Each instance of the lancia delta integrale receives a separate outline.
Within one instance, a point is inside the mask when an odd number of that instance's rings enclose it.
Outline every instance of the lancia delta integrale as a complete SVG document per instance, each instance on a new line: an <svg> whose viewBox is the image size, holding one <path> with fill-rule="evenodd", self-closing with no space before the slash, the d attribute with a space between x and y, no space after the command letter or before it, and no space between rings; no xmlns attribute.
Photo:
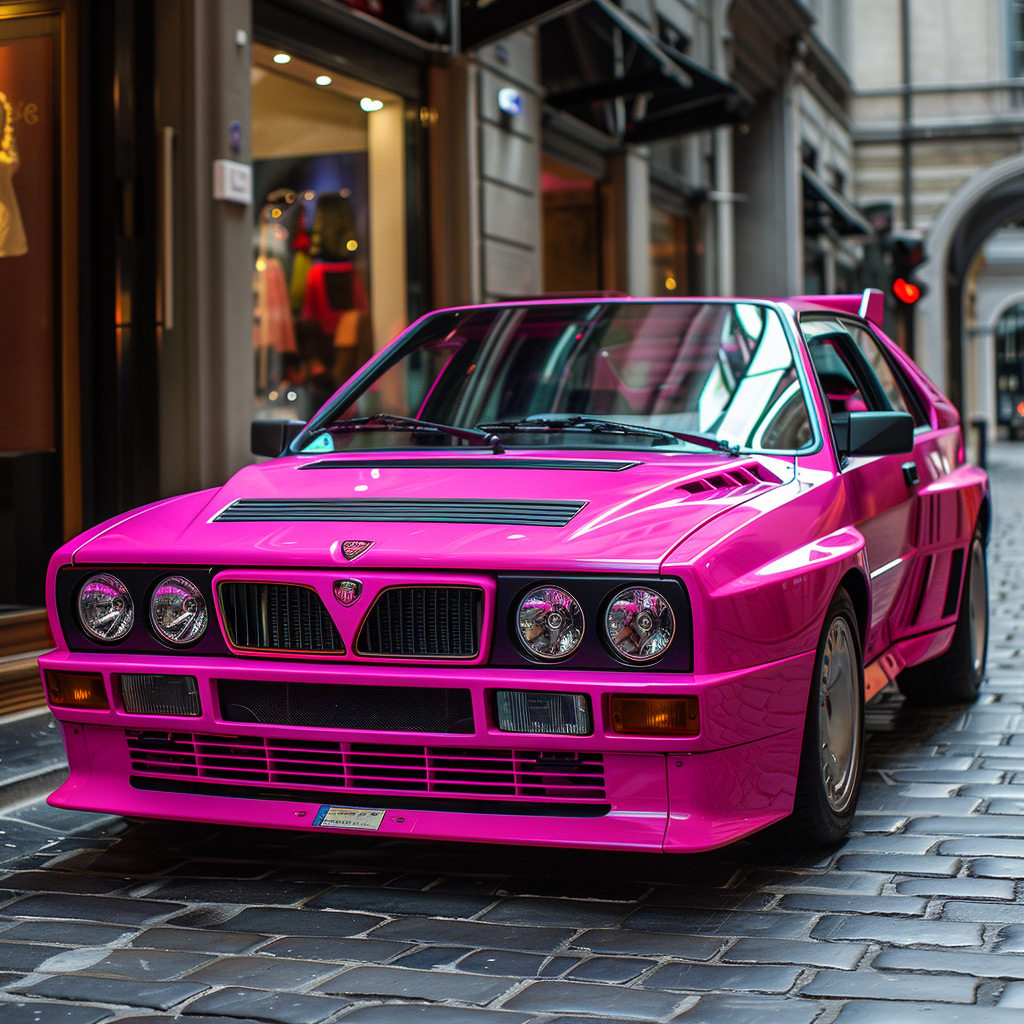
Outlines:
<svg viewBox="0 0 1024 1024"><path fill-rule="evenodd" d="M917 702L971 701L984 675L988 626L986 556L991 506L985 472L965 462L957 410L881 331L881 293L770 301L577 298L447 309L424 316L371 361L305 424L254 424L254 451L276 457L237 472L223 487L170 498L96 526L58 550L48 571L49 617L58 649L40 659L47 694L66 746L71 776L50 798L57 807L240 825L443 839L682 852L713 849L779 822L797 844L837 843L847 832L856 805L864 761L864 702L891 681Z"/></svg>

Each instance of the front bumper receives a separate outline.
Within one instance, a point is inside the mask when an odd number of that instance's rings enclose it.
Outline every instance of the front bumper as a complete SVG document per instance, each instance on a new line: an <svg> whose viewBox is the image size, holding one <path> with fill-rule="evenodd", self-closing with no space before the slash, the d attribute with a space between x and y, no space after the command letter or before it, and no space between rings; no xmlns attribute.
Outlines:
<svg viewBox="0 0 1024 1024"><path fill-rule="evenodd" d="M50 799L53 806L137 816L295 829L319 829L340 823L339 831L437 839L632 850L694 852L722 846L784 817L792 808L813 653L732 673L711 676L659 673L494 670L482 667L338 666L272 660L108 655L57 651L40 658L41 669L101 673L111 710L55 708L72 772ZM455 734L277 725L225 720L217 697L220 680L380 686L459 687L470 691L474 731ZM495 689L530 689L588 694L595 715L591 736L514 734L497 729L492 698ZM610 694L667 694L698 697L701 731L694 737L627 736L614 733L605 718ZM121 672L190 674L198 680L202 710L200 718L127 714L111 677ZM355 815L323 812L332 806L374 812Z"/></svg>

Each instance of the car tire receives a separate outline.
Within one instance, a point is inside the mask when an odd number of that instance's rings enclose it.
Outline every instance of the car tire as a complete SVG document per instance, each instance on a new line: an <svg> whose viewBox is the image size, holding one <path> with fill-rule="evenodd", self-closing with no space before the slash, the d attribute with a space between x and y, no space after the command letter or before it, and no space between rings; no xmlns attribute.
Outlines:
<svg viewBox="0 0 1024 1024"><path fill-rule="evenodd" d="M976 699L985 673L989 625L987 554L981 534L976 531L969 546L959 612L951 645L943 655L904 670L898 677L898 688L910 702L922 705L936 705L970 702Z"/></svg>
<svg viewBox="0 0 1024 1024"><path fill-rule="evenodd" d="M818 643L807 707L793 813L782 825L790 840L804 847L834 846L845 838L855 811L864 766L864 684L862 648L854 605L845 590L838 589L828 609Z"/></svg>

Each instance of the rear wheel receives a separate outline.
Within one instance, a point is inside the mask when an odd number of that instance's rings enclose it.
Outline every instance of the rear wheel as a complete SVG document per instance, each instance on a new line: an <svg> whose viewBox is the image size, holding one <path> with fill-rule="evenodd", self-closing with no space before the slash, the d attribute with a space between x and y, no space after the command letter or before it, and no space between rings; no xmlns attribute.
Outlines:
<svg viewBox="0 0 1024 1024"><path fill-rule="evenodd" d="M793 814L782 826L792 840L806 846L834 845L843 839L848 831L855 811L863 770L864 689L861 645L854 605L845 590L839 589L829 607L819 640L807 709Z"/></svg>
<svg viewBox="0 0 1024 1024"><path fill-rule="evenodd" d="M909 701L925 705L970 702L976 698L985 672L989 624L987 557L981 535L976 531L969 548L959 612L952 642L947 652L939 657L904 670L898 678L899 688Z"/></svg>

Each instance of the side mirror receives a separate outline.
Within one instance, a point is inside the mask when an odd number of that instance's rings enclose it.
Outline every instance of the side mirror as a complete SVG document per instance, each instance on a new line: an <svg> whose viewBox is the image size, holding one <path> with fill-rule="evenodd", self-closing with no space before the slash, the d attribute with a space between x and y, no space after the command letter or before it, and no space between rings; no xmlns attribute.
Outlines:
<svg viewBox="0 0 1024 1024"><path fill-rule="evenodd" d="M300 432L305 425L305 421L285 420L253 420L251 424L251 451L253 455L277 457L282 454L286 448Z"/></svg>
<svg viewBox="0 0 1024 1024"><path fill-rule="evenodd" d="M858 411L831 414L830 420L840 456L852 455L865 456L900 454L913 452L914 419L909 413L886 411Z"/></svg>

